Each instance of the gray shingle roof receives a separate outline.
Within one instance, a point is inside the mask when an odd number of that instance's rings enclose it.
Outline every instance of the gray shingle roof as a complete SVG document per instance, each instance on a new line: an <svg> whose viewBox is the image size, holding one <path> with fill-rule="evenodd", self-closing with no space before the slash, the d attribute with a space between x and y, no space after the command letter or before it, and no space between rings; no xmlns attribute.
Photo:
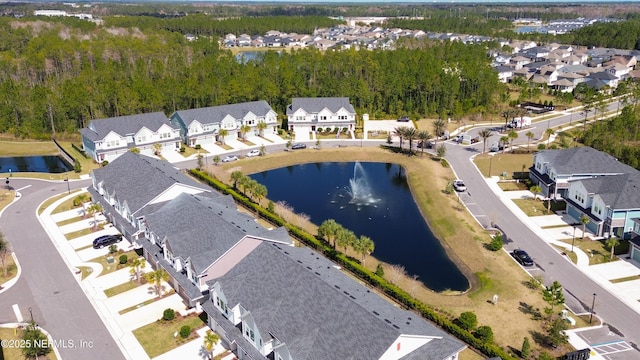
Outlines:
<svg viewBox="0 0 640 360"><path fill-rule="evenodd" d="M103 168L95 169L92 174L96 184L103 182L104 188L109 194L113 194L122 202L126 201L130 210L134 214L150 201L175 184L178 183L208 191L208 188L183 174L169 163L165 161L130 152L126 152Z"/></svg>
<svg viewBox="0 0 640 360"><path fill-rule="evenodd" d="M174 256L178 256L184 259L190 258L195 271L200 273L229 250L247 235L270 238L272 233L256 223L254 218L245 213L239 212L234 202L224 200L230 197L210 198L183 193L164 204L161 208L146 216L147 226L162 239L166 239ZM272 232L277 238L281 240L282 232ZM292 243L288 235L284 241Z"/></svg>
<svg viewBox="0 0 640 360"><path fill-rule="evenodd" d="M91 121L88 127L80 130L81 134L86 138L94 142L102 139L112 131L116 132L122 136L131 135L137 133L141 128L145 127L152 131L157 131L163 124L175 128L163 112L155 112L153 113L141 114L101 119Z"/></svg>
<svg viewBox="0 0 640 360"><path fill-rule="evenodd" d="M287 107L286 114L290 115L294 113L299 109L303 109L308 113L318 113L326 108L332 112L337 112L340 108L344 108L347 112L356 114L353 107L349 102L349 98L343 97L320 97L318 98L293 98L292 103Z"/></svg>
<svg viewBox="0 0 640 360"><path fill-rule="evenodd" d="M615 210L640 209L640 172L636 171L630 173L582 180L581 181L589 193L596 193L602 198L606 205Z"/></svg>
<svg viewBox="0 0 640 360"><path fill-rule="evenodd" d="M576 147L576 148L553 150L543 150L536 154L536 157L542 157L543 162L548 162L550 167L554 168L558 175L577 175L581 174L592 175L604 175L628 173L636 170L631 167L620 162L612 156L605 153L589 147Z"/></svg>
<svg viewBox="0 0 640 360"><path fill-rule="evenodd" d="M266 116L272 109L266 101L262 100L260 101L248 102L210 107L176 111L175 114L179 116L188 128L195 119L202 124L213 124L221 122L223 118L229 115L236 119L242 119L250 112L254 113L257 117Z"/></svg>
<svg viewBox="0 0 640 360"><path fill-rule="evenodd" d="M444 359L463 349L464 345L441 330L415 314L398 308L333 267L333 263L314 251L307 248L289 247L266 243L262 243L224 276L218 279L230 307L240 303L245 310L250 311L263 335L271 334L286 344L294 359L305 360L346 359L378 359L401 334L437 337L410 355L406 359Z"/></svg>

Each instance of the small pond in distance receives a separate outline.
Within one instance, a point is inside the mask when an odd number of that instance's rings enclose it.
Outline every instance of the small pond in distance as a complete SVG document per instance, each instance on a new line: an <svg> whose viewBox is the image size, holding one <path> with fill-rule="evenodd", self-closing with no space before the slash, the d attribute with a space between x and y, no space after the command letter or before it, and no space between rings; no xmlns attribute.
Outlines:
<svg viewBox="0 0 640 360"><path fill-rule="evenodd" d="M0 157L0 173L31 172L54 173L61 173L69 171L74 168L66 162L59 156L24 156L22 157Z"/></svg>
<svg viewBox="0 0 640 360"><path fill-rule="evenodd" d="M344 227L355 232L357 236L367 235L375 242L374 256L390 264L399 264L405 267L407 274L416 276L429 288L435 291L453 290L464 291L468 289L469 281L449 258L439 241L433 234L422 216L408 187L404 169L397 164L385 163L351 163L316 163L296 165L254 174L249 176L268 188L268 198L275 202L284 201L298 214L303 213L309 216L312 222L319 225L326 219L334 219Z"/></svg>

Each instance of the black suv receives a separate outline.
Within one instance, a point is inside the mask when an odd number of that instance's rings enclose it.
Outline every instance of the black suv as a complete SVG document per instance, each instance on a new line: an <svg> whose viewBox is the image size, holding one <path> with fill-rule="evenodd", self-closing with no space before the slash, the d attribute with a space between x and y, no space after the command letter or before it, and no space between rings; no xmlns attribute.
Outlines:
<svg viewBox="0 0 640 360"><path fill-rule="evenodd" d="M93 242L93 248L96 249L102 248L102 247L111 245L116 243L122 241L122 235L106 235L96 238Z"/></svg>
<svg viewBox="0 0 640 360"><path fill-rule="evenodd" d="M515 249L512 254L513 256L518 262L519 263L524 266L533 266L534 264L533 260L531 258L526 251L519 249Z"/></svg>

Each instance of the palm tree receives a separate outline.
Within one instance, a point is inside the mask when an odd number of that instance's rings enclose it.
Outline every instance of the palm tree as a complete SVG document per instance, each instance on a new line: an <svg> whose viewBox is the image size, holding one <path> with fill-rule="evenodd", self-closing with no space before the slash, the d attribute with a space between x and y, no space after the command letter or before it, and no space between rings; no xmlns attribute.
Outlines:
<svg viewBox="0 0 640 360"><path fill-rule="evenodd" d="M582 224L583 228L582 240L584 240L585 235L586 231L586 226L590 221L589 217L587 215L583 214L582 214L579 219L580 223Z"/></svg>
<svg viewBox="0 0 640 360"><path fill-rule="evenodd" d="M229 134L228 130L224 129L220 129L218 133L219 140L224 146L225 142L225 137L229 135Z"/></svg>
<svg viewBox="0 0 640 360"><path fill-rule="evenodd" d="M586 125L589 112L591 112L593 107L593 105L592 100L585 100L583 106L583 111L581 112L584 116L583 128L583 132L587 131L586 130Z"/></svg>
<svg viewBox="0 0 640 360"><path fill-rule="evenodd" d="M372 239L366 236L362 235L361 235L359 239L357 241L355 246L356 248L356 252L360 253L362 256L362 263L365 264L366 258L366 256L370 255L374 250L375 249L375 245Z"/></svg>
<svg viewBox="0 0 640 360"><path fill-rule="evenodd" d="M620 244L620 242L617 237L613 236L606 241L606 245L611 248L610 259L611 260L612 260L614 256L615 247Z"/></svg>
<svg viewBox="0 0 640 360"><path fill-rule="evenodd" d="M98 202L91 204L87 209L90 215L93 216L93 230L96 230L98 226L97 219L97 214L101 212L102 210L102 206Z"/></svg>
<svg viewBox="0 0 640 360"><path fill-rule="evenodd" d="M74 205L77 204L82 207L83 214L83 218L87 218L87 212L84 205L90 199L88 195L89 194L83 193L76 196L73 201Z"/></svg>
<svg viewBox="0 0 640 360"><path fill-rule="evenodd" d="M208 353L210 360L213 356L213 349L220 339L219 335L218 335L214 332L208 329L203 339L204 343L203 345L205 349Z"/></svg>
<svg viewBox="0 0 640 360"><path fill-rule="evenodd" d="M399 143L400 151L402 151L402 144L403 140L405 137L405 130L408 128L403 126L401 127L396 127L394 130L394 135L398 136L399 140Z"/></svg>
<svg viewBox="0 0 640 360"><path fill-rule="evenodd" d="M257 202L259 206L261 204L261 200L267 196L268 192L267 188L264 184L257 183L253 190L253 194L255 197L256 202Z"/></svg>
<svg viewBox="0 0 640 360"><path fill-rule="evenodd" d="M246 196L247 192L247 189L249 189L251 185L251 178L247 176L244 176L239 179L238 184L242 189L242 191Z"/></svg>
<svg viewBox="0 0 640 360"><path fill-rule="evenodd" d="M482 129L479 133L479 135L483 140L483 152L481 153L485 153L486 149L486 143L487 139L491 136L491 131L492 130L484 128L486 129Z"/></svg>
<svg viewBox="0 0 640 360"><path fill-rule="evenodd" d="M240 130L242 137L243 140L246 140L246 136L247 134L251 129L252 128L248 125L245 124L240 127Z"/></svg>
<svg viewBox="0 0 640 360"><path fill-rule="evenodd" d="M534 195L534 200L538 199L537 198L537 195L542 193L542 189L541 186L537 185L535 185L531 187L530 190Z"/></svg>
<svg viewBox="0 0 640 360"><path fill-rule="evenodd" d="M144 276L148 283L153 283L155 292L156 292L157 296L161 296L162 290L162 282L168 280L169 274L162 268L158 268L157 270L147 273Z"/></svg>
<svg viewBox="0 0 640 360"><path fill-rule="evenodd" d="M264 130L267 129L268 125L263 121L259 121L256 126L259 131L259 136L262 137L264 136Z"/></svg>
<svg viewBox="0 0 640 360"><path fill-rule="evenodd" d="M428 131L424 130L420 131L417 134L418 139L420 139L422 143L421 149L421 153L423 153L428 141L430 139L431 135Z"/></svg>
<svg viewBox="0 0 640 360"><path fill-rule="evenodd" d="M162 147L162 145L158 143L154 143L153 146L155 156L156 155L160 155Z"/></svg>
<svg viewBox="0 0 640 360"><path fill-rule="evenodd" d="M336 244L344 249L344 253L346 256L347 252L347 248L353 244L357 238L354 232L350 230L342 228L337 234L336 239Z"/></svg>
<svg viewBox="0 0 640 360"><path fill-rule="evenodd" d="M507 145L509 141L509 137L507 136L502 136L500 137L500 141L502 144L503 148L503 152L506 150L504 150L506 147L506 143Z"/></svg>
<svg viewBox="0 0 640 360"><path fill-rule="evenodd" d="M335 250L336 244L335 240L338 232L343 228L341 225L337 223L334 219L328 219L323 221L321 225L319 226L318 231L318 235L326 240L330 243Z"/></svg>
<svg viewBox="0 0 640 360"><path fill-rule="evenodd" d="M509 121L515 113L513 109L505 109L501 114L502 117L505 118L505 132Z"/></svg>
<svg viewBox="0 0 640 360"><path fill-rule="evenodd" d="M245 176L241 171L237 170L235 171L233 171L230 176L234 183L233 187L236 189L237 189L238 182Z"/></svg>
<svg viewBox="0 0 640 360"><path fill-rule="evenodd" d="M130 273L134 276L136 282L140 282L141 278L141 270L145 268L146 266L146 260L142 257L138 257L140 258L133 259L130 265L128 266L132 269L130 269Z"/></svg>
<svg viewBox="0 0 640 360"><path fill-rule="evenodd" d="M433 121L433 126L435 135L435 143L434 147L437 148L437 141L439 136L440 136L444 129L446 125L444 121L440 118L437 119Z"/></svg>
<svg viewBox="0 0 640 360"><path fill-rule="evenodd" d="M406 127L404 131L404 135L407 140L409 141L409 152L411 155L412 151L412 144L417 135L417 131L415 128L411 127Z"/></svg>
<svg viewBox="0 0 640 360"><path fill-rule="evenodd" d="M555 132L552 128L548 128L545 130L545 134L548 136L547 143L547 149L549 148L549 144L551 137Z"/></svg>
<svg viewBox="0 0 640 360"><path fill-rule="evenodd" d="M535 134L531 131L529 131L525 134L527 138L527 152L529 152L530 141L534 138Z"/></svg>
<svg viewBox="0 0 640 360"><path fill-rule="evenodd" d="M214 165L218 166L221 160L220 156L218 155L214 155L214 157L212 159L214 163Z"/></svg>
<svg viewBox="0 0 640 360"><path fill-rule="evenodd" d="M514 129L510 130L508 134L508 138L510 143L510 150L513 154L513 141L518 138L518 134Z"/></svg>

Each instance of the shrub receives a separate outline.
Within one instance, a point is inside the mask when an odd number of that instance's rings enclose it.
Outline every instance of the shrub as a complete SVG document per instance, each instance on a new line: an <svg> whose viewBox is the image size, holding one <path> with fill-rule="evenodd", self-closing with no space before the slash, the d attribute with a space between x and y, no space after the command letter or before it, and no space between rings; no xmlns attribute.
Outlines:
<svg viewBox="0 0 640 360"><path fill-rule="evenodd" d="M190 335L191 331L191 327L187 325L185 325L180 328L179 333L182 338L185 339Z"/></svg>
<svg viewBox="0 0 640 360"><path fill-rule="evenodd" d="M172 308L168 308L164 310L162 319L165 321L170 321L174 319L175 317L175 312Z"/></svg>
<svg viewBox="0 0 640 360"><path fill-rule="evenodd" d="M377 266L375 273L375 275L380 276L378 277L383 277L384 275L384 268L381 262Z"/></svg>
<svg viewBox="0 0 640 360"><path fill-rule="evenodd" d="M75 160L74 163L74 172L76 173L80 173L82 170L81 163L77 160Z"/></svg>
<svg viewBox="0 0 640 360"><path fill-rule="evenodd" d="M464 329L469 331L474 329L477 327L477 323L478 323L476 314L472 312L469 311L461 313L457 320L458 325Z"/></svg>
<svg viewBox="0 0 640 360"><path fill-rule="evenodd" d="M490 326L481 326L477 328L478 329L474 332L474 336L480 340L485 343L489 343L493 342L493 332Z"/></svg>
<svg viewBox="0 0 640 360"><path fill-rule="evenodd" d="M119 263L122 264L126 264L128 261L128 256L124 254L122 255L120 255L119 259Z"/></svg>
<svg viewBox="0 0 640 360"><path fill-rule="evenodd" d="M196 150L200 150L201 148L201 144L196 144L195 147Z"/></svg>
<svg viewBox="0 0 640 360"><path fill-rule="evenodd" d="M186 150L185 146L183 144L180 148L180 153L184 153Z"/></svg>
<svg viewBox="0 0 640 360"><path fill-rule="evenodd" d="M109 161L105 160L104 161L103 160L101 164L102 166L103 167L104 167L108 165Z"/></svg>
<svg viewBox="0 0 640 360"><path fill-rule="evenodd" d="M108 249L110 254L116 253L118 249L117 246L118 245L112 244L114 245L110 245Z"/></svg>
<svg viewBox="0 0 640 360"><path fill-rule="evenodd" d="M441 158L441 162L440 160L442 166L446 168L450 167L449 166L448 162L446 161L448 160L442 159Z"/></svg>
<svg viewBox="0 0 640 360"><path fill-rule="evenodd" d="M543 143L539 143L537 147L539 151L540 150L544 150L546 149L546 145Z"/></svg>
<svg viewBox="0 0 640 360"><path fill-rule="evenodd" d="M491 241L488 246L489 250L493 251L497 251L503 248L503 238L502 234L498 233L499 234L494 235Z"/></svg>

